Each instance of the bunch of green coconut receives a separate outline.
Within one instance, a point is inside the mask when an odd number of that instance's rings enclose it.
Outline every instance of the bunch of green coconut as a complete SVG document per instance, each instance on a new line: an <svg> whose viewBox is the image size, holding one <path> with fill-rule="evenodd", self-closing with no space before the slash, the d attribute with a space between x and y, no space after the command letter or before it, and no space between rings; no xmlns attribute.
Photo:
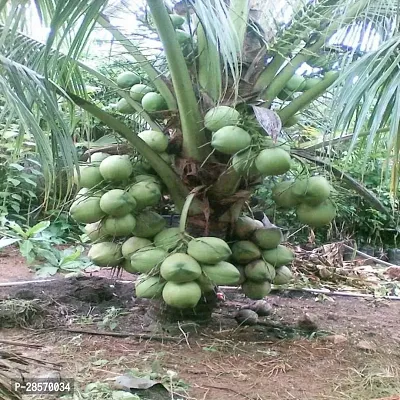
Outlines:
<svg viewBox="0 0 400 400"><path fill-rule="evenodd" d="M231 166L240 176L249 177L261 176L263 177L281 175L287 173L291 167L292 163L290 153L290 147L281 138L275 141L271 138L258 134L251 133L240 127L241 119L240 113L236 109L226 106L218 106L211 109L205 114L204 121L205 127L212 132L211 146L221 153L231 156Z"/></svg>
<svg viewBox="0 0 400 400"><path fill-rule="evenodd" d="M290 265L294 259L294 254L291 249L281 244L283 240L283 235L280 228L272 224L265 225L260 221L253 219L248 216L243 216L238 218L235 227L234 233L237 240L232 244L232 258L241 274L239 284L240 282L244 294L251 299L261 299L268 295L271 290L271 282L275 285L284 285L289 283L292 278L292 274Z"/></svg>
<svg viewBox="0 0 400 400"><path fill-rule="evenodd" d="M129 90L129 95L134 101L139 102L144 110L150 113L166 110L167 106L164 98L152 87L146 84L142 83L142 78L134 72L130 71L125 71L118 75L116 82L119 88ZM135 114L135 109L123 97L114 105L117 111L123 114Z"/></svg>
<svg viewBox="0 0 400 400"><path fill-rule="evenodd" d="M316 175L308 177L301 177L295 180L285 180L275 185L272 191L272 199L279 208L286 209L295 208L298 220L302 223L311 227L317 228L329 224L335 218L337 209L331 198L332 188L327 179L322 176Z"/></svg>

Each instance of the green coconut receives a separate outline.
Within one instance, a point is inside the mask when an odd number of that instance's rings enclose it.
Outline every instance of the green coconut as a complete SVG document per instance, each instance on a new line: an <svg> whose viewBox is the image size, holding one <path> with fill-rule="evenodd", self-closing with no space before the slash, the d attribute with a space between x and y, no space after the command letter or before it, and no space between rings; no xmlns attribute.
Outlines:
<svg viewBox="0 0 400 400"><path fill-rule="evenodd" d="M121 265L121 266L125 271L129 273L134 274L138 273L140 271L138 271L132 266L131 261L130 259L124 259L124 260Z"/></svg>
<svg viewBox="0 0 400 400"><path fill-rule="evenodd" d="M145 158L141 157L134 157L132 162L134 167L135 172L138 173L145 174L152 171L152 168L150 164Z"/></svg>
<svg viewBox="0 0 400 400"><path fill-rule="evenodd" d="M226 126L213 133L211 142L211 146L222 153L231 155L237 152L246 148L250 145L251 141L251 137L248 132L241 128L236 126Z"/></svg>
<svg viewBox="0 0 400 400"><path fill-rule="evenodd" d="M141 101L142 106L145 111L150 112L154 112L161 111L167 109L167 105L164 98L159 94L155 92L149 92L144 95Z"/></svg>
<svg viewBox="0 0 400 400"><path fill-rule="evenodd" d="M187 253L201 263L208 264L215 264L220 261L224 261L230 257L232 253L230 248L228 244L223 240L219 238L215 237L201 237L193 239L189 242L188 246Z"/></svg>
<svg viewBox="0 0 400 400"><path fill-rule="evenodd" d="M278 245L275 249L265 250L262 252L262 256L265 261L269 263L275 267L279 267L286 264L290 264L294 260L295 256L294 252L290 249L282 245Z"/></svg>
<svg viewBox="0 0 400 400"><path fill-rule="evenodd" d="M205 275L216 285L226 285L237 284L240 280L241 276L239 270L232 264L225 261L221 261L213 265L203 264L201 266L202 270Z"/></svg>
<svg viewBox="0 0 400 400"><path fill-rule="evenodd" d="M238 270L240 274L240 276L239 280L237 284L240 285L246 281L245 268L244 266L240 265L235 265L235 266Z"/></svg>
<svg viewBox="0 0 400 400"><path fill-rule="evenodd" d="M272 282L274 279L276 274L275 269L272 265L268 263L263 260L256 260L246 265L245 270L245 274L248 279L252 281L258 282L262 282L267 281Z"/></svg>
<svg viewBox="0 0 400 400"><path fill-rule="evenodd" d="M199 278L202 272L201 268L198 262L192 257L187 254L183 253L175 253L168 256L162 263L160 269L160 274L165 280L170 281L178 282L179 283L193 281Z"/></svg>
<svg viewBox="0 0 400 400"><path fill-rule="evenodd" d="M285 209L289 209L294 207L298 205L301 199L293 193L292 189L294 182L292 181L282 181L274 186L272 190L272 198L278 207Z"/></svg>
<svg viewBox="0 0 400 400"><path fill-rule="evenodd" d="M245 239L251 236L253 232L257 229L262 228L263 226L262 222L251 218L247 216L243 216L238 218L235 224L235 228L234 232L237 237L241 239Z"/></svg>
<svg viewBox="0 0 400 400"><path fill-rule="evenodd" d="M171 227L173 228L168 228L163 230L157 234L154 238L154 243L155 247L159 247L167 251L171 251L175 249L178 245L182 237L180 230L180 228L176 227Z"/></svg>
<svg viewBox="0 0 400 400"><path fill-rule="evenodd" d="M241 264L246 264L251 261L255 260L261 257L261 251L254 243L250 241L243 240L234 243L232 247L232 256L233 260Z"/></svg>
<svg viewBox="0 0 400 400"><path fill-rule="evenodd" d="M263 249L272 249L277 247L282 241L283 237L281 229L273 225L274 226L264 227L256 230L252 235L252 239L255 244Z"/></svg>
<svg viewBox="0 0 400 400"><path fill-rule="evenodd" d="M131 255L137 251L138 250L152 245L152 243L149 239L133 236L126 240L122 245L122 254L125 258L130 259Z"/></svg>
<svg viewBox="0 0 400 400"><path fill-rule="evenodd" d="M302 203L297 207L296 211L298 220L302 223L308 225L312 227L321 227L330 224L335 217L337 211L335 205L329 199L316 206Z"/></svg>
<svg viewBox="0 0 400 400"><path fill-rule="evenodd" d="M305 86L305 90L308 90L314 87L322 81L322 78L318 77L314 77L306 79Z"/></svg>
<svg viewBox="0 0 400 400"><path fill-rule="evenodd" d="M156 184L160 185L160 179L153 175L141 174L139 175L135 175L133 178L133 182L136 183L144 181L149 181Z"/></svg>
<svg viewBox="0 0 400 400"><path fill-rule="evenodd" d="M97 242L105 239L107 236L102 227L102 225L101 221L97 221L97 222L86 224L84 228L85 233L91 242Z"/></svg>
<svg viewBox="0 0 400 400"><path fill-rule="evenodd" d="M128 71L125 71L118 75L116 82L118 86L119 87L123 89L129 88L138 83L140 83L140 77L136 74L132 72Z"/></svg>
<svg viewBox="0 0 400 400"><path fill-rule="evenodd" d="M180 44L182 45L191 40L191 35L187 32L183 30L179 29L177 29L175 30L177 39L179 43Z"/></svg>
<svg viewBox="0 0 400 400"><path fill-rule="evenodd" d="M152 211L148 210L143 210L140 214L136 216L136 225L133 234L140 237L147 238L152 238L165 228L166 222L164 218L160 215Z"/></svg>
<svg viewBox="0 0 400 400"><path fill-rule="evenodd" d="M133 268L142 273L148 273L159 264L167 257L167 252L162 249L149 246L150 247L145 247L138 250L131 255L131 263Z"/></svg>
<svg viewBox="0 0 400 400"><path fill-rule="evenodd" d="M200 286L202 293L208 293L213 292L215 288L215 284L203 273L202 273L199 278L198 278L194 281Z"/></svg>
<svg viewBox="0 0 400 400"><path fill-rule="evenodd" d="M261 151L255 160L255 164L257 169L262 175L267 176L276 175L280 175L284 174L290 170L291 164L291 158L288 152L280 148L275 148L271 149L265 149Z"/></svg>
<svg viewBox="0 0 400 400"><path fill-rule="evenodd" d="M131 214L126 214L126 215L119 217L108 216L108 217L104 219L103 224L104 230L107 235L114 237L120 237L129 236L132 234L136 224L136 218Z"/></svg>
<svg viewBox="0 0 400 400"><path fill-rule="evenodd" d="M279 148L284 150L289 153L290 153L290 146L289 142L285 138L281 137L274 139L270 137L265 137L263 143L266 149L267 148Z"/></svg>
<svg viewBox="0 0 400 400"><path fill-rule="evenodd" d="M77 196L75 200L72 204L70 208L70 215L78 222L87 224L96 222L102 219L105 215L100 206L100 196L96 195L89 196L86 189L82 189L84 190L79 191Z"/></svg>
<svg viewBox="0 0 400 400"><path fill-rule="evenodd" d="M274 285L282 285L290 283L293 277L293 275L290 269L286 266L280 266L278 269L277 267L275 273L276 271L275 277L273 281Z"/></svg>
<svg viewBox="0 0 400 400"><path fill-rule="evenodd" d="M159 153L159 155L167 164L171 164L173 159L172 157L173 156L165 152L163 153Z"/></svg>
<svg viewBox="0 0 400 400"><path fill-rule="evenodd" d="M117 217L121 217L132 212L136 207L136 200L132 195L125 191L121 189L113 189L103 194L100 200L100 207L106 214Z"/></svg>
<svg viewBox="0 0 400 400"><path fill-rule="evenodd" d="M244 150L235 154L232 158L232 168L241 176L248 176L257 175L258 171L255 165L255 159L257 155L251 150Z"/></svg>
<svg viewBox="0 0 400 400"><path fill-rule="evenodd" d="M135 198L136 202L136 209L139 210L159 204L161 197L161 193L159 185L149 181L143 181L135 184L129 188L128 193Z"/></svg>
<svg viewBox="0 0 400 400"><path fill-rule="evenodd" d="M155 151L159 153L165 152L168 146L168 138L166 135L159 131L151 130L145 130L138 134L139 137L150 147Z"/></svg>
<svg viewBox="0 0 400 400"><path fill-rule="evenodd" d="M291 116L284 122L283 127L288 128L293 126L297 124L300 120L300 115L298 114Z"/></svg>
<svg viewBox="0 0 400 400"><path fill-rule="evenodd" d="M130 90L130 97L134 100L140 103L144 95L153 91L154 90L150 87L146 85L142 84L136 84L132 86Z"/></svg>
<svg viewBox="0 0 400 400"><path fill-rule="evenodd" d="M122 260L121 246L119 244L111 242L103 242L92 245L88 253L88 258L96 265L102 267L111 267L119 265Z"/></svg>
<svg viewBox="0 0 400 400"><path fill-rule="evenodd" d="M118 182L126 180L129 178L133 171L133 167L128 155L112 155L103 160L100 164L100 172L104 179L108 181Z"/></svg>
<svg viewBox="0 0 400 400"><path fill-rule="evenodd" d="M304 78L303 77L296 74L292 76L286 84L286 87L289 91L294 92L299 92L304 90L306 82Z"/></svg>
<svg viewBox="0 0 400 400"><path fill-rule="evenodd" d="M174 27L174 28L178 28L182 26L184 24L185 20L185 18L180 15L176 14L170 14L170 18L172 23Z"/></svg>
<svg viewBox="0 0 400 400"><path fill-rule="evenodd" d="M237 125L240 119L240 115L238 111L233 108L226 106L218 106L211 109L205 114L204 119L204 124L207 129L213 132L215 132L224 127L229 126L233 126Z"/></svg>
<svg viewBox="0 0 400 400"><path fill-rule="evenodd" d="M165 303L170 306L181 309L190 308L194 308L200 300L201 296L201 289L199 285L195 282L191 282L179 283L170 281L165 284L162 294Z"/></svg>
<svg viewBox="0 0 400 400"><path fill-rule="evenodd" d="M331 186L327 179L322 176L314 176L296 180L293 185L292 190L293 194L298 197L302 197L302 202L309 205L317 205L323 202L329 198L331 191Z"/></svg>
<svg viewBox="0 0 400 400"><path fill-rule="evenodd" d="M159 276L141 276L135 284L135 294L137 298L151 298L149 299L157 298L161 298L164 286L165 286L165 282L161 280Z"/></svg>
<svg viewBox="0 0 400 400"><path fill-rule="evenodd" d="M258 282L250 281L248 280L242 284L242 290L245 295L249 298L255 300L260 300L267 296L271 291L271 284L267 281L262 282Z"/></svg>
<svg viewBox="0 0 400 400"><path fill-rule="evenodd" d="M131 114L135 113L135 109L131 106L125 98L122 98L116 103L115 107L118 112L124 114Z"/></svg>
<svg viewBox="0 0 400 400"><path fill-rule="evenodd" d="M90 189L98 185L103 182L103 178L100 172L99 167L95 166L92 166L80 166L79 169L80 175L79 177L75 169L74 172L74 179L75 183L81 187Z"/></svg>
<svg viewBox="0 0 400 400"><path fill-rule="evenodd" d="M106 158L110 156L109 154L101 152L97 152L90 155L90 162L94 165L98 165Z"/></svg>

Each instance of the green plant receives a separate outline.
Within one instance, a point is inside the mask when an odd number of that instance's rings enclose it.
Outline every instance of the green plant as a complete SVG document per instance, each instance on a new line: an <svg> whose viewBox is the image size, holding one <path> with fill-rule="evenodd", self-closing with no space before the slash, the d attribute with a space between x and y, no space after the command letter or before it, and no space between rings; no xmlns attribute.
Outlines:
<svg viewBox="0 0 400 400"><path fill-rule="evenodd" d="M127 312L119 308L111 307L106 310L102 320L98 324L98 326L104 329L105 328L112 330L112 331L115 330L118 325L118 321L117 320L120 316L129 314L129 312Z"/></svg>
<svg viewBox="0 0 400 400"><path fill-rule="evenodd" d="M40 264L33 265L32 268L36 270L36 275L43 277L51 276L59 272L74 273L83 271L92 264L90 260L82 255L84 250L82 246L75 247L59 250L53 247L51 250L44 248L38 249L36 252L37 259L41 260Z"/></svg>

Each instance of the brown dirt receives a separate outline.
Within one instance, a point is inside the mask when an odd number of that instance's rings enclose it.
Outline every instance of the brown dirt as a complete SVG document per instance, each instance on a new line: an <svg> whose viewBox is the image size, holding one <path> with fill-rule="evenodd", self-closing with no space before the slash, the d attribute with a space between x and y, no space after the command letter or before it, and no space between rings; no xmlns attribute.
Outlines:
<svg viewBox="0 0 400 400"><path fill-rule="evenodd" d="M172 370L190 387L181 396L175 395L174 399L219 400L243 399L262 400L345 400L400 399L400 326L399 322L400 302L339 297L319 297L299 292L282 292L269 296L268 301L273 307L272 315L263 319L280 325L272 328L267 326L239 327L233 317L237 309L248 302L238 291L226 292L227 298L214 312L212 325L194 331L190 325L181 325L185 335L173 325L166 334L176 336L176 341L143 340L133 337L122 338L67 332L61 329L111 330L117 332L152 333L154 327L146 317L149 302L134 298L133 284L97 277L65 280L60 278L55 282L32 284L26 287L0 287L0 299L37 299L47 315L44 319L35 321L36 327L10 328L0 329L0 338L44 346L40 350L0 344L0 348L6 348L49 361L60 363L63 377L74 377L80 387L95 381L108 382L128 370L138 368L142 371L159 368L163 371ZM22 280L33 277L16 254L0 258L0 281ZM297 329L297 320L306 313L315 320L318 328L315 332ZM113 307L118 310L112 327L106 319ZM343 342L334 340L330 334L342 335L347 339Z"/></svg>

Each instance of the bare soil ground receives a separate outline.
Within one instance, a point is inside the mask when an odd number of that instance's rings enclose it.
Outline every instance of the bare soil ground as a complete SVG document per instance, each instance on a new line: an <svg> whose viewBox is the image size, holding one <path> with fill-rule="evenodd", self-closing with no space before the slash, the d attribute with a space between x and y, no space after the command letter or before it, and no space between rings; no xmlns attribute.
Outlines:
<svg viewBox="0 0 400 400"><path fill-rule="evenodd" d="M343 297L317 297L308 293L294 292L280 292L267 297L273 312L263 320L275 324L239 328L234 318L237 309L249 302L238 291L226 292L227 300L219 304L213 315L212 324L206 327L184 325L167 327L165 332L154 332L154 324L145 316L150 302L135 299L133 283L121 283L100 276L110 275L108 270L96 276L78 279L59 279L55 282L45 282L23 286L0 287L0 348L58 364L62 376L75 378L78 388L84 388L86 384L98 381L113 384L113 380L127 371L152 372L165 377L176 371L179 380L172 386L174 393L156 399L227 400L232 399L273 400L345 400L400 399L400 302ZM33 279L32 275L17 254L0 258L0 282ZM116 337L83 333L78 330L114 333L130 332L138 336ZM297 324L307 313L317 325L308 329L300 329ZM5 341L22 342L23 346L11 345ZM29 370L31 376L44 371ZM47 373L56 367L49 365ZM40 400L52 397L32 397Z"/></svg>

